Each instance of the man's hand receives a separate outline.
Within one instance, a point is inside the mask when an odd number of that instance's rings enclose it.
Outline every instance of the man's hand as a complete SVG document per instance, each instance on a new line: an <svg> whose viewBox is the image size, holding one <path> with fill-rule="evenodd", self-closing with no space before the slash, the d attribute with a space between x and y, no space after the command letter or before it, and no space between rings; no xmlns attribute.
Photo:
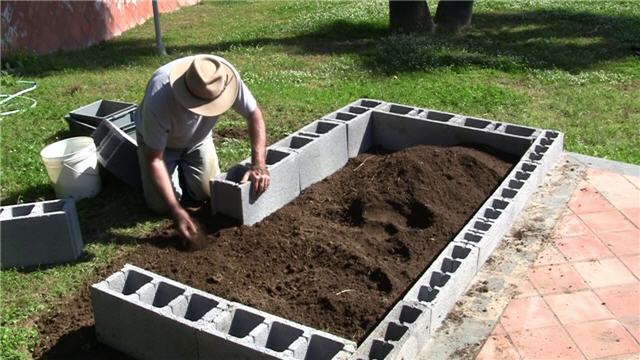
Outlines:
<svg viewBox="0 0 640 360"><path fill-rule="evenodd" d="M250 180L252 184L252 193L254 197L258 197L265 191L266 191L270 184L270 176L269 172L266 167L260 167L252 166L245 174L242 179L240 183L245 183Z"/></svg>
<svg viewBox="0 0 640 360"><path fill-rule="evenodd" d="M188 213L184 209L180 208L174 214L174 223L184 246L188 248L192 247L195 243L199 234L199 230L196 224L192 220Z"/></svg>

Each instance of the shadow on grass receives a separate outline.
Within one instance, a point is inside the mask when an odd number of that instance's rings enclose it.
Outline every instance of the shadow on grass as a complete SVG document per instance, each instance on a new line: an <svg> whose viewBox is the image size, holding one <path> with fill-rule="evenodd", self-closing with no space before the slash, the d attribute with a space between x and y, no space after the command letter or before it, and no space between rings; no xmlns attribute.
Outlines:
<svg viewBox="0 0 640 360"><path fill-rule="evenodd" d="M80 226L84 243L95 243L130 242L133 238L114 234L109 230L113 228L127 228L143 222L152 221L157 221L161 218L154 214L147 208L141 191L137 191L128 187L101 167L100 172L101 176L102 190L96 197L81 200L76 203ZM26 189L18 193L9 194L2 202L6 204L14 204L18 202L27 202L57 199L52 185L43 184Z"/></svg>
<svg viewBox="0 0 640 360"><path fill-rule="evenodd" d="M632 47L638 45L637 31L640 27L640 19L632 16L607 15L561 9L522 12L481 13L474 15L473 26L464 37L446 35L426 36L412 36L390 35L386 27L375 23L338 21L320 26L313 31L299 35L284 38L262 37L240 41L173 46L168 44L168 50L172 57L198 53L220 53L239 47L250 47L271 45L283 47L285 52L305 54L357 54L363 68L384 73L394 73L442 67L460 67L472 65L508 71L526 68L559 69L574 72L633 55ZM23 75L44 75L69 68L91 70L139 63L156 57L153 38L132 40L118 39L79 51L24 59Z"/></svg>

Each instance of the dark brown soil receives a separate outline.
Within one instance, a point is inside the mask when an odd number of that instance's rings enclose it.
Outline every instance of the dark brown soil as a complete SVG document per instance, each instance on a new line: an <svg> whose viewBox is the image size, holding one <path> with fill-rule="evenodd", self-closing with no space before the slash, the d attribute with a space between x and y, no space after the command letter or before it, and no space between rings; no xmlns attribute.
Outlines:
<svg viewBox="0 0 640 360"><path fill-rule="evenodd" d="M420 146L389 154L380 152L364 154L352 160L338 173L306 190L296 200L253 227L231 227L227 218L208 216L206 209L195 215L210 236L210 246L195 252L186 252L175 248L179 242L173 229L159 230L132 254L114 264L95 278L103 277L127 262L230 300L240 302L294 321L359 342L447 244L510 169L511 163L482 151L464 147L447 148ZM39 319L38 327L43 340L35 355L77 355L80 350L86 356L114 358L115 354L96 343L92 325L93 320L87 290L56 312Z"/></svg>

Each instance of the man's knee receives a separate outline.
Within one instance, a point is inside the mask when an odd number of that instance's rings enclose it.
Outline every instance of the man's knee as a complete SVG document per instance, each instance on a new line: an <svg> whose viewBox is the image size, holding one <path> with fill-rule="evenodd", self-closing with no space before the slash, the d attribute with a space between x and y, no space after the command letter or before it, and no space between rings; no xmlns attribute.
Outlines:
<svg viewBox="0 0 640 360"><path fill-rule="evenodd" d="M211 140L205 140L194 149L189 155L184 168L185 172L185 180L187 181L190 192L190 196L195 200L200 201L204 201L210 199L211 195L210 186L210 180L220 173L219 165L217 155L214 144Z"/></svg>

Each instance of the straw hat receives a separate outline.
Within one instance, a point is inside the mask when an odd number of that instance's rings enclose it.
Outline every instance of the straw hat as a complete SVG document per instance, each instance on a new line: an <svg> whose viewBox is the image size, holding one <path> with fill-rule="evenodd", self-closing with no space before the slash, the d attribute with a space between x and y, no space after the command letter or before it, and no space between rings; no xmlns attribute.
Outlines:
<svg viewBox="0 0 640 360"><path fill-rule="evenodd" d="M236 99L238 92L238 81L234 70L220 58L212 55L196 55L183 59L175 64L170 73L169 80L174 95L178 102L187 109L196 114L204 116L216 116L222 114L232 106Z"/></svg>

